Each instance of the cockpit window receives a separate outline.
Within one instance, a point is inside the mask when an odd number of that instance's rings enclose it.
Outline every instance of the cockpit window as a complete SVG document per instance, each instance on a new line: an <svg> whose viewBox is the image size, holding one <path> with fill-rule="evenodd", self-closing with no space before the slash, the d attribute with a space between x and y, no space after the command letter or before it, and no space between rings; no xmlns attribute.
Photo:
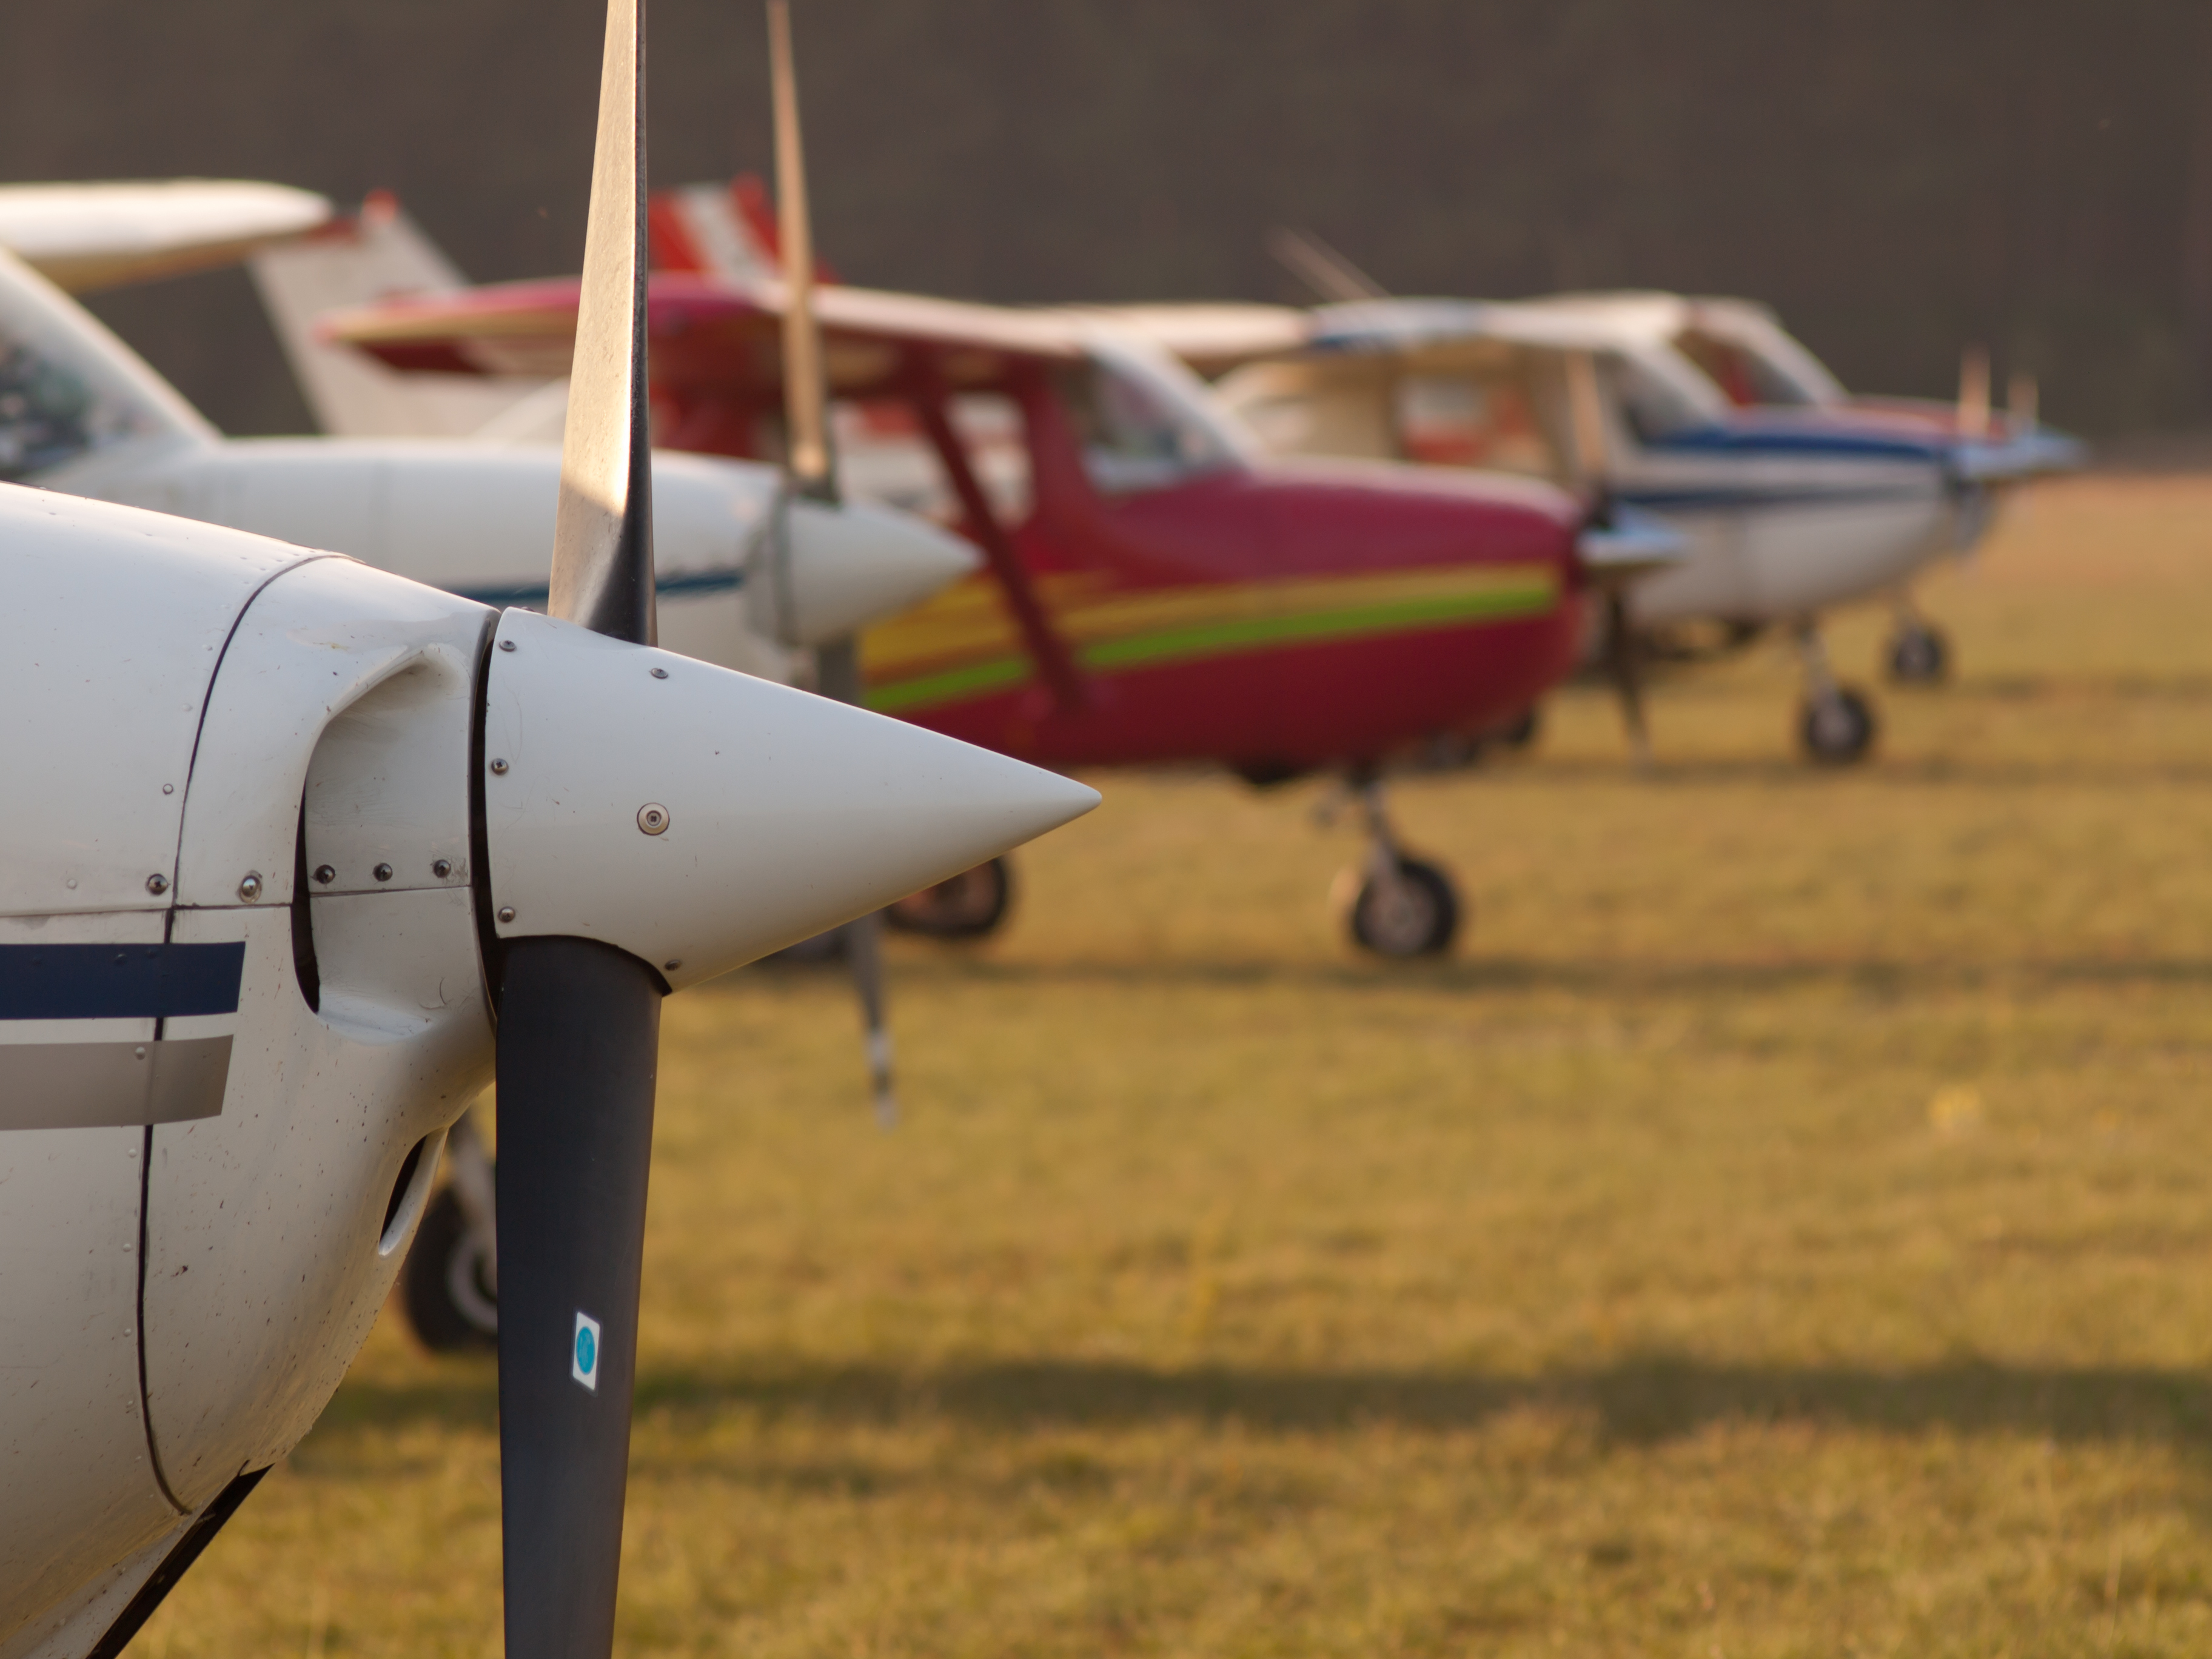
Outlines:
<svg viewBox="0 0 2212 1659"><path fill-rule="evenodd" d="M98 415L94 397L81 380L43 357L20 341L0 337L0 479L15 483L64 463L94 447L98 441Z"/></svg>
<svg viewBox="0 0 2212 1659"><path fill-rule="evenodd" d="M17 482L38 477L114 443L175 428L130 376L103 358L92 343L105 332L19 268L0 270L0 481Z"/></svg>
<svg viewBox="0 0 2212 1659"><path fill-rule="evenodd" d="M1662 356L1660 363L1619 352L1606 359L1606 372L1611 379L1626 424L1638 441L1649 444L1685 430L1712 423L1718 413L1719 398L1680 360ZM1671 362L1674 373L1667 373L1660 364Z"/></svg>
<svg viewBox="0 0 2212 1659"><path fill-rule="evenodd" d="M1543 477L1557 476L1561 464L1539 417L1533 389L1516 368L1495 373L1419 374L1400 378L1393 389L1398 451L1407 459L1425 464L1474 467Z"/></svg>
<svg viewBox="0 0 2212 1659"><path fill-rule="evenodd" d="M1783 367L1745 343L1693 326L1675 335L1674 344L1715 383L1733 406L1742 408L1759 406L1804 407L1819 401L1811 392L1787 374Z"/></svg>
<svg viewBox="0 0 2212 1659"><path fill-rule="evenodd" d="M1091 483L1104 495L1127 495L1162 489L1200 474L1240 465L1255 446L1202 384L1176 362L1120 341L1093 345L1088 362L1062 373L1061 388Z"/></svg>

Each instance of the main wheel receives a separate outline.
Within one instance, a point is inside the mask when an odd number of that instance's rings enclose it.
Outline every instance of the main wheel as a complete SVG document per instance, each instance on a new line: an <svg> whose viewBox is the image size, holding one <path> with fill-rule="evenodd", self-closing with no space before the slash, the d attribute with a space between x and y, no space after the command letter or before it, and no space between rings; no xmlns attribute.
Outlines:
<svg viewBox="0 0 2212 1659"><path fill-rule="evenodd" d="M410 1326L426 1348L437 1352L487 1350L496 1347L498 1321L496 1291L490 1285L489 1261L471 1237L456 1192L449 1183L436 1194L426 1210L401 1274L402 1306Z"/></svg>
<svg viewBox="0 0 2212 1659"><path fill-rule="evenodd" d="M1900 629L1888 642L1887 665L1889 678L1899 684L1925 684L1938 683L1948 678L1950 667L1950 651L1948 638L1941 630L1923 623Z"/></svg>
<svg viewBox="0 0 2212 1659"><path fill-rule="evenodd" d="M1500 729L1497 738L1505 746L1515 750L1525 750L1533 746L1540 731L1541 713L1540 705L1532 704Z"/></svg>
<svg viewBox="0 0 2212 1659"><path fill-rule="evenodd" d="M1402 855L1396 860L1396 881L1380 884L1370 875L1360 878L1345 918L1351 939L1358 947L1388 958L1402 959L1443 954L1449 950L1460 927L1461 903L1449 876L1439 866Z"/></svg>
<svg viewBox="0 0 2212 1659"><path fill-rule="evenodd" d="M884 912L887 924L901 931L942 939L973 939L997 931L1012 910L1013 884L1009 862L1001 856L894 902Z"/></svg>
<svg viewBox="0 0 2212 1659"><path fill-rule="evenodd" d="M1871 706L1863 696L1850 689L1839 689L1832 698L1809 700L1802 708L1799 735L1808 758L1820 764L1844 765L1860 761L1871 748L1878 727Z"/></svg>

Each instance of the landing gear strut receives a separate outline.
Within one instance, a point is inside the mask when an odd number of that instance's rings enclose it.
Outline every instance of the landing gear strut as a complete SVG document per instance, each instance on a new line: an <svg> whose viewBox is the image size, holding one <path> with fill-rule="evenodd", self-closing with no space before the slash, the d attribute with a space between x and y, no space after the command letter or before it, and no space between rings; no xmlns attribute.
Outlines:
<svg viewBox="0 0 2212 1659"><path fill-rule="evenodd" d="M1846 765L1864 758L1875 738L1878 726L1871 704L1862 694L1835 681L1816 623L1808 618L1797 623L1795 637L1805 678L1805 696L1801 706L1799 736L1808 757L1821 765Z"/></svg>
<svg viewBox="0 0 2212 1659"><path fill-rule="evenodd" d="M1632 765L1639 771L1650 771L1654 763L1644 700L1640 643L1632 626L1625 596L1616 589L1606 597L1606 669L1616 691Z"/></svg>
<svg viewBox="0 0 2212 1659"><path fill-rule="evenodd" d="M428 1206L401 1274L402 1305L409 1323L426 1348L439 1352L495 1349L498 1327L495 1166L469 1113L465 1113L450 1131L446 1146L453 1177Z"/></svg>
<svg viewBox="0 0 2212 1659"><path fill-rule="evenodd" d="M1350 938L1359 948L1395 960L1448 952L1461 926L1462 904L1449 877L1441 866L1408 855L1399 846L1388 815L1382 787L1377 779L1354 779L1353 785L1370 835L1370 850L1362 865L1339 876L1336 895Z"/></svg>
<svg viewBox="0 0 2212 1659"><path fill-rule="evenodd" d="M1950 648L1947 635L1920 612L1908 593L1900 593L1897 599L1894 628L1885 649L1887 674L1893 682L1905 684L1929 684L1942 682L1949 676Z"/></svg>

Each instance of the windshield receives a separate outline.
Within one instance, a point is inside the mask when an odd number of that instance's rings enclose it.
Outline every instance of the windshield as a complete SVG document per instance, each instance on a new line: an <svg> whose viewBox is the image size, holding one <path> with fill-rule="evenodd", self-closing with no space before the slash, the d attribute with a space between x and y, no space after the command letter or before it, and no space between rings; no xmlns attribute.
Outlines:
<svg viewBox="0 0 2212 1659"><path fill-rule="evenodd" d="M1662 349L1610 353L1604 362L1626 423L1638 441L1649 444L1687 429L1715 423L1725 408L1714 386L1680 356Z"/></svg>
<svg viewBox="0 0 2212 1659"><path fill-rule="evenodd" d="M1125 495L1164 488L1196 475L1243 465L1256 447L1255 441L1195 376L1175 360L1133 342L1108 338L1092 343L1088 361L1062 375L1062 389L1091 483L1103 494Z"/></svg>
<svg viewBox="0 0 2212 1659"><path fill-rule="evenodd" d="M1841 386L1814 355L1783 330L1764 309L1727 300L1694 302L1690 323L1674 337L1674 346L1714 380L1731 403L1737 406L1817 407L1841 402L1846 397Z"/></svg>
<svg viewBox="0 0 2212 1659"><path fill-rule="evenodd" d="M160 381L91 317L21 265L0 255L0 481L18 482L46 473L95 451L129 440L175 431L193 419Z"/></svg>

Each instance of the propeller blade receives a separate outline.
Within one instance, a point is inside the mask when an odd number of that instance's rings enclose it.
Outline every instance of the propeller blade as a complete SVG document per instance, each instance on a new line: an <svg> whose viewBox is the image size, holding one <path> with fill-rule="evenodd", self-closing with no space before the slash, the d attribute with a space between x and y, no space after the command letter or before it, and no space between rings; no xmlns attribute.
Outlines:
<svg viewBox="0 0 2212 1659"><path fill-rule="evenodd" d="M800 495L834 501L837 493L829 441L821 337L815 309L815 264L787 0L768 0L781 252L787 296L782 341L789 471Z"/></svg>
<svg viewBox="0 0 2212 1659"><path fill-rule="evenodd" d="M506 1653L531 1659L604 1659L612 1646L627 1466L662 979L648 964L609 945L575 937L509 939L501 952L496 1072L500 1139L495 1205L501 1301L499 1377ZM609 0L595 158L550 578L550 613L617 639L649 646L656 638L646 347L643 0Z"/></svg>
<svg viewBox="0 0 2212 1659"><path fill-rule="evenodd" d="M841 497L828 428L827 392L815 295L816 268L788 0L767 0L775 130L779 238L787 296L782 331L788 470L793 491L804 499L836 503ZM883 979L880 915L872 913L846 925L843 942L861 1013L876 1114L883 1127L894 1126L897 1115ZM859 707L863 698L856 638L848 635L823 643L817 653L817 686L822 694Z"/></svg>
<svg viewBox="0 0 2212 1659"><path fill-rule="evenodd" d="M1962 352L1956 422L1960 435L1972 440L1985 437L1990 430L1991 408L1990 365L1988 349L1979 344L1969 346Z"/></svg>
<svg viewBox="0 0 2212 1659"><path fill-rule="evenodd" d="M651 644L657 639L650 520L650 443L645 289L647 271L643 111L643 0L610 0L593 173L566 423L548 613L617 638Z"/></svg>
<svg viewBox="0 0 2212 1659"><path fill-rule="evenodd" d="M2024 435L2033 432L2039 426L2039 386L2036 376L2029 371L2017 370L2010 376L2008 387L2007 409L2008 425L2014 429L2014 435Z"/></svg>
<svg viewBox="0 0 2212 1659"><path fill-rule="evenodd" d="M1602 404L1595 357L1587 351L1567 353L1565 362L1571 420L1576 450L1576 465L1584 484L1602 503L1610 492L1610 463Z"/></svg>
<svg viewBox="0 0 2212 1659"><path fill-rule="evenodd" d="M1339 252L1312 234L1279 227L1270 234L1267 246L1277 261L1325 301L1349 304L1389 298L1387 291Z"/></svg>

